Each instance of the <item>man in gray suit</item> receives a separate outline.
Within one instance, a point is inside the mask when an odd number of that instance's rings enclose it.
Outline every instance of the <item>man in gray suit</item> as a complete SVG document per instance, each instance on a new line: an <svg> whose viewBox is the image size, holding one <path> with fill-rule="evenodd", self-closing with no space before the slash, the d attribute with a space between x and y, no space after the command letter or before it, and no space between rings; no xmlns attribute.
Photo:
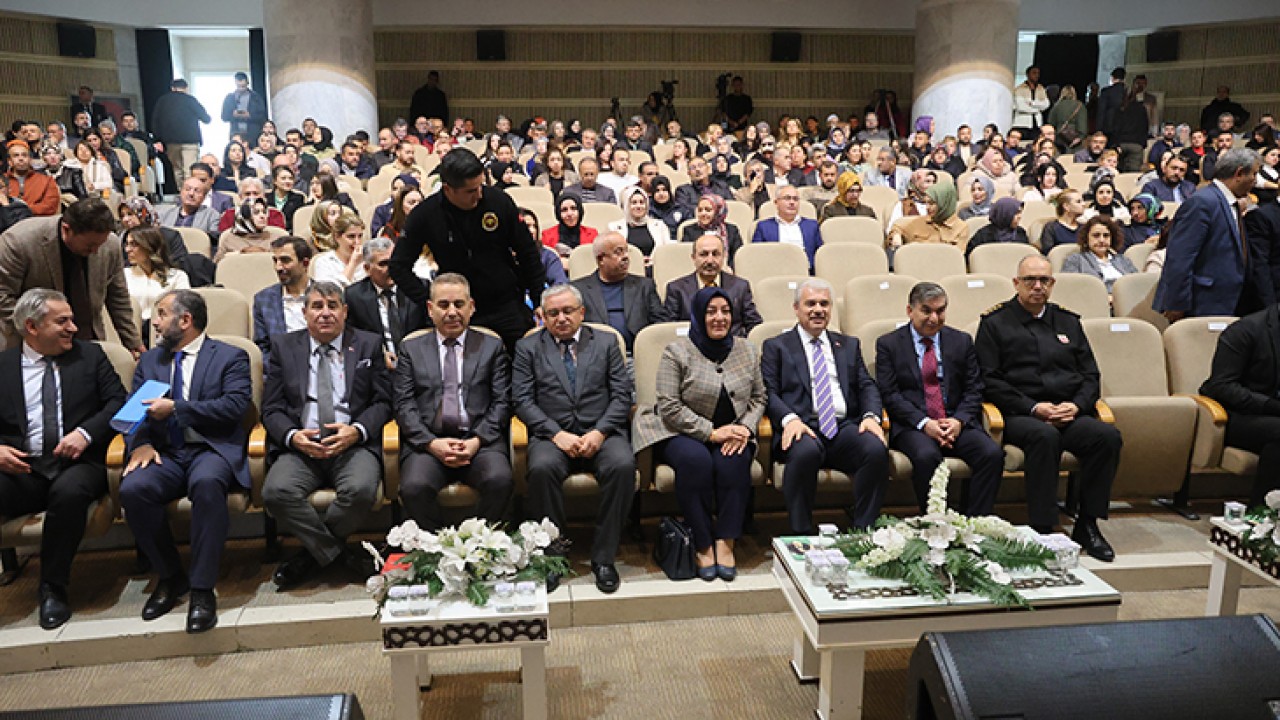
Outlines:
<svg viewBox="0 0 1280 720"><path fill-rule="evenodd" d="M220 217L220 212L203 203L209 191L200 178L188 177L181 185L178 204L161 208L158 213L160 225L168 227L191 227L204 231L212 236L217 236Z"/></svg>
<svg viewBox="0 0 1280 720"><path fill-rule="evenodd" d="M401 435L401 499L409 517L431 532L444 527L437 495L448 484L463 481L480 495L475 515L491 521L501 520L512 489L512 474L507 449L507 432L510 419L510 367L503 343L496 337L468 329L475 307L468 280L458 273L443 273L432 282L429 309L436 330L402 343L394 384L395 412Z"/></svg>
<svg viewBox="0 0 1280 720"><path fill-rule="evenodd" d="M722 272L725 255L725 243L718 235L706 234L694 241L692 256L695 272L669 282L666 289L665 310L667 321L689 321L690 303L694 295L703 287L716 286L724 290L729 296L733 314L731 334L736 337L746 338L751 329L764 322L754 305L750 283L736 275Z"/></svg>
<svg viewBox="0 0 1280 720"><path fill-rule="evenodd" d="M605 593L616 592L621 582L614 563L620 535L634 491L636 464L629 437L629 418L633 388L622 352L612 334L582 326L584 315L583 297L575 286L561 284L544 291L540 302L547 327L517 342L512 371L512 399L516 413L529 429L528 468L528 513L535 520L546 517L562 528L565 520L562 484L571 472L593 472L600 487L600 504L590 562L598 589Z"/></svg>
<svg viewBox="0 0 1280 720"><path fill-rule="evenodd" d="M667 314L657 295L652 279L634 275L629 272L629 254L627 239L618 232L610 231L598 238L592 245L596 254L597 272L571 283L582 295L585 312L585 321L610 325L623 336L629 354L632 349L635 335L648 324L667 321Z"/></svg>
<svg viewBox="0 0 1280 720"><path fill-rule="evenodd" d="M863 186L885 186L895 190L900 198L906 198L911 174L910 169L897 165L897 157L893 149L889 147L881 147L878 152L874 166L866 170L862 176Z"/></svg>
<svg viewBox="0 0 1280 720"><path fill-rule="evenodd" d="M330 282L316 282L306 291L304 313L307 328L271 337L272 350L265 374L262 421L270 439L270 466L263 492L264 505L283 529L298 538L305 548L279 566L273 578L280 591L296 587L329 566L346 567L361 582L373 572L367 553L351 551L345 544L375 504L382 473L380 457L382 429L390 418L390 378L383 355L380 336L347 326L347 307L341 286ZM321 487L334 487L337 497L324 512L317 511L308 498Z"/></svg>

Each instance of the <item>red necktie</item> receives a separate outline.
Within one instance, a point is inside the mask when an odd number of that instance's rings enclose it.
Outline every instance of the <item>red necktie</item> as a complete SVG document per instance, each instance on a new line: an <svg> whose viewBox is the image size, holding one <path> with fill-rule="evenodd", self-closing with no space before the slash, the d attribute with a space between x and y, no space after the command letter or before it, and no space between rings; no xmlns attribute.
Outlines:
<svg viewBox="0 0 1280 720"><path fill-rule="evenodd" d="M934 339L925 337L920 340L925 346L921 367L922 380L927 414L931 419L940 420L946 417L945 405L937 373L938 369L937 355L934 350Z"/></svg>

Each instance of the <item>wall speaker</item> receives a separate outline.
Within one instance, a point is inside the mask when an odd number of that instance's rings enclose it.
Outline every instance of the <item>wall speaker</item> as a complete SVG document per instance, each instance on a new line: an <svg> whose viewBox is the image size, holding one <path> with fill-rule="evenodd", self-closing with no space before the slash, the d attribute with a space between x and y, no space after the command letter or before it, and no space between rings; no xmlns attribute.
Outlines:
<svg viewBox="0 0 1280 720"><path fill-rule="evenodd" d="M96 31L92 26L80 23L64 22L57 22L56 29L60 55L65 57L92 58L96 57Z"/></svg>
<svg viewBox="0 0 1280 720"><path fill-rule="evenodd" d="M908 718L915 720L987 720L1095 718L1160 718L1164 720L1223 718L1270 720L1280 716L1280 634L1267 615L1253 615L1018 629L924 634L913 653L908 672Z"/></svg>
<svg viewBox="0 0 1280 720"><path fill-rule="evenodd" d="M476 35L477 59L483 61L506 61L505 42L505 32L501 30L478 30Z"/></svg>
<svg viewBox="0 0 1280 720"><path fill-rule="evenodd" d="M796 62L800 60L802 37L800 33L790 32L773 32L771 46L771 62Z"/></svg>
<svg viewBox="0 0 1280 720"><path fill-rule="evenodd" d="M1179 59L1179 49L1180 33L1176 31L1150 33L1146 38L1146 54L1147 62L1173 62Z"/></svg>

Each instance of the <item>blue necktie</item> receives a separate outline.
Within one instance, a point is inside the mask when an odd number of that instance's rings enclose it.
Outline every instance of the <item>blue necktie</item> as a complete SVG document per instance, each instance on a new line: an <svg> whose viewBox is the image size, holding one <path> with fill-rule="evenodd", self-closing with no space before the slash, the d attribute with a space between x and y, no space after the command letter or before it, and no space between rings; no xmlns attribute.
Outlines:
<svg viewBox="0 0 1280 720"><path fill-rule="evenodd" d="M819 428L822 434L828 439L834 438L838 430L836 416L833 403L831 385L827 369L827 365L820 338L811 339L814 370L815 401L819 422Z"/></svg>
<svg viewBox="0 0 1280 720"><path fill-rule="evenodd" d="M175 352L172 360L173 366L172 383L170 393L171 400L175 403L183 399L183 388L184 380L182 368L182 362L184 354L182 350ZM170 447L174 449L180 449L185 445L183 430L179 425L176 411L170 415L168 423Z"/></svg>
<svg viewBox="0 0 1280 720"><path fill-rule="evenodd" d="M562 356L569 382L571 391L576 394L576 362L573 353L573 339L565 339L560 341L562 345Z"/></svg>

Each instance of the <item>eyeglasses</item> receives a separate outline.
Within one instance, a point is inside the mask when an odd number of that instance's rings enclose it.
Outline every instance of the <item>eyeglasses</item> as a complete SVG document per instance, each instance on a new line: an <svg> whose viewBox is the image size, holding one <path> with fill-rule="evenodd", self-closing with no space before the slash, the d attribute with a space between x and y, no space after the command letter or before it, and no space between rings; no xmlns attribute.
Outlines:
<svg viewBox="0 0 1280 720"><path fill-rule="evenodd" d="M1037 285L1041 285L1045 287L1051 287L1057 280L1051 276L1021 276L1017 278L1022 284L1033 287Z"/></svg>
<svg viewBox="0 0 1280 720"><path fill-rule="evenodd" d="M575 307L563 309L549 309L543 311L544 316L550 319L554 319L562 315L568 316L572 315L580 310L582 306L575 306Z"/></svg>

